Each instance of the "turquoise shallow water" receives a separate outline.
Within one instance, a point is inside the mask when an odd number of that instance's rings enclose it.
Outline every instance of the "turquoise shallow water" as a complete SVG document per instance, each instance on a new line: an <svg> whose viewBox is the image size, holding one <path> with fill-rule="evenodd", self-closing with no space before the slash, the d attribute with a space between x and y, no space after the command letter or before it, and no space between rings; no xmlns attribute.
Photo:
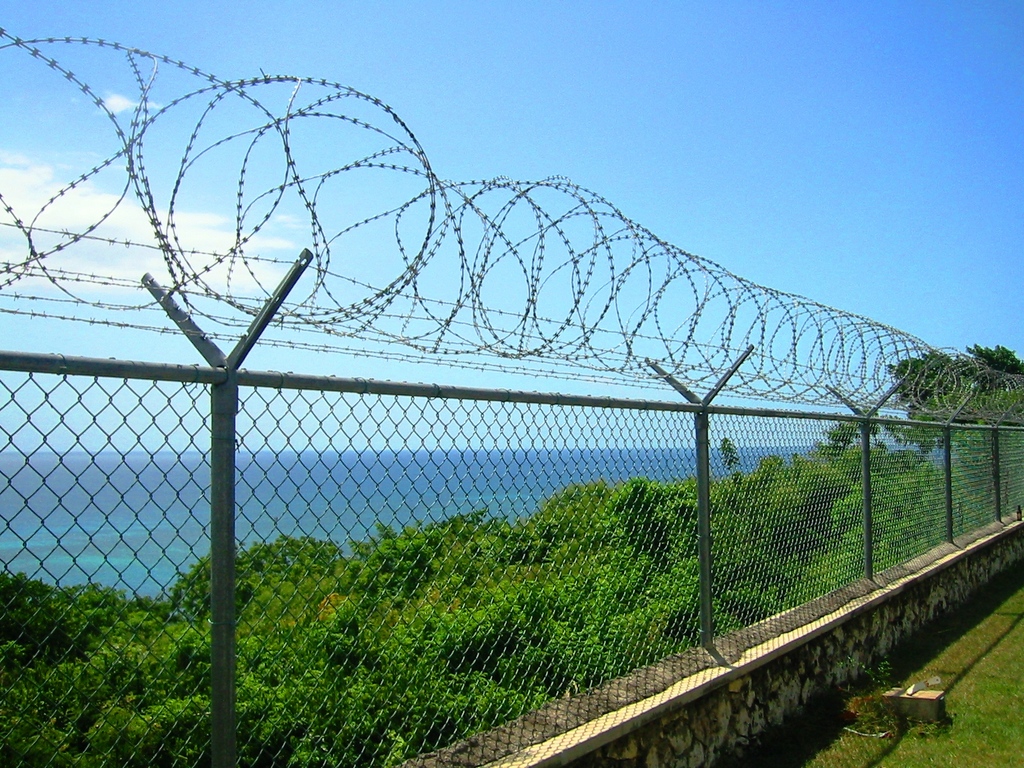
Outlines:
<svg viewBox="0 0 1024 768"><path fill-rule="evenodd" d="M379 525L397 527L481 509L510 520L533 512L541 501L568 485L602 479L613 484L638 475L668 481L693 474L694 458L690 446L677 449L529 450L474 449L423 451L303 452L239 454L238 463L236 535L240 543L303 535L340 542L363 539ZM0 452L0 559L8 570L63 584L98 583L144 594L157 594L171 586L179 573L208 551L209 469L206 456L198 452L131 454L73 452L64 456L38 452L30 458ZM792 449L739 448L740 470L749 471L769 452L788 456Z"/></svg>

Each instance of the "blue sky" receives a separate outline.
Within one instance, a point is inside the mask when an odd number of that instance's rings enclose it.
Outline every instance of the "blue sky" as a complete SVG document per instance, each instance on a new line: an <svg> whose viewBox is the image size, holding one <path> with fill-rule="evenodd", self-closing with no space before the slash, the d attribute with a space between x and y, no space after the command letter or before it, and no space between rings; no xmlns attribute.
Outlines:
<svg viewBox="0 0 1024 768"><path fill-rule="evenodd" d="M893 325L941 348L1004 344L1024 355L1024 5L1018 2L956 3L538 3L90 3L4 3L0 25L19 37L86 36L115 40L183 60L226 79L288 73L327 78L376 96L392 106L416 134L438 175L450 179L567 177L601 195L662 238L750 280ZM195 363L196 353L183 342L61 326L0 315L2 348ZM268 349L252 355L252 367L339 374L506 384L490 375ZM19 153L32 141L32 125L11 123L1 132L4 152ZM2 72L8 93L17 93L21 71ZM564 389L561 383L531 383L530 388Z"/></svg>

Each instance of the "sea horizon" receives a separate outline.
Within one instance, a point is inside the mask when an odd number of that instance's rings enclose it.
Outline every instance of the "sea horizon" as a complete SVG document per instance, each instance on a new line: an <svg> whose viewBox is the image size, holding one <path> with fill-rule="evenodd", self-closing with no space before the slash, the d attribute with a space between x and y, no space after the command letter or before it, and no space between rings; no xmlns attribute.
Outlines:
<svg viewBox="0 0 1024 768"><path fill-rule="evenodd" d="M239 546L283 536L309 536L342 544L365 540L380 526L396 529L482 510L489 516L512 521L533 513L548 498L571 485L603 481L613 485L638 476L669 483L694 476L696 461L692 445L672 448L485 448L326 450L239 452L237 456L236 537ZM37 450L29 458L12 451L0 451L0 515L5 523L0 535L0 558L7 570L61 585L96 583L151 597L167 591L181 573L209 551L209 464L205 451L162 452L70 451L60 454ZM767 455L790 456L808 449L774 446L737 446L735 471L750 472ZM712 469L723 466L716 448L712 450Z"/></svg>

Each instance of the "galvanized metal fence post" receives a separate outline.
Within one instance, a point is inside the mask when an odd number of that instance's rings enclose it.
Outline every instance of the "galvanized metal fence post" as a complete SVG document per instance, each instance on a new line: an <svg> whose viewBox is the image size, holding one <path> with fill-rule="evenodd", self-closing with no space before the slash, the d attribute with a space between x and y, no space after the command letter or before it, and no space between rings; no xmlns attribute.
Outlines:
<svg viewBox="0 0 1024 768"><path fill-rule="evenodd" d="M1000 465L1000 453L999 426L998 424L993 428L992 437L992 455L993 475L995 502L995 520L1002 523L1002 489Z"/></svg>
<svg viewBox="0 0 1024 768"><path fill-rule="evenodd" d="M952 475L951 436L951 428L948 423L943 426L943 464L945 499L945 515L946 541L954 543L953 512Z"/></svg>
<svg viewBox="0 0 1024 768"><path fill-rule="evenodd" d="M873 534L872 501L870 440L871 434L871 417L865 417L861 425L862 500L863 540L864 548L863 557L865 578L870 579L874 578L873 559Z"/></svg>
<svg viewBox="0 0 1024 768"><path fill-rule="evenodd" d="M225 382L211 386L211 527L211 748L213 768L232 768L236 765L235 630L235 521L236 419L239 399L236 370L228 370Z"/></svg>
<svg viewBox="0 0 1024 768"><path fill-rule="evenodd" d="M825 387L855 414L860 417L862 484L863 558L865 579L874 579L873 554L873 524L871 470L871 439L872 419L903 383L902 379L895 382L872 408L865 410L832 387Z"/></svg>
<svg viewBox="0 0 1024 768"><path fill-rule="evenodd" d="M705 407L695 414L697 494L699 576L701 643L706 647L713 645L714 635L714 627L712 597L712 559L713 555L710 507L710 448L709 415Z"/></svg>
<svg viewBox="0 0 1024 768"><path fill-rule="evenodd" d="M237 758L235 568L236 564L235 510L237 419L239 408L238 370L314 257L311 251L304 249L229 355L225 356L220 349L175 302L172 296L147 273L143 278L143 284L211 366L224 371L226 379L213 385L211 391L210 512L211 566L211 761L213 768L236 768Z"/></svg>
<svg viewBox="0 0 1024 768"><path fill-rule="evenodd" d="M655 362L647 359L649 366L687 400L700 407L694 414L695 430L697 495L700 621L702 647L713 649L714 640L713 587L713 556L710 499L710 428L708 407L711 403L754 350L751 344L731 366L704 398L698 397Z"/></svg>

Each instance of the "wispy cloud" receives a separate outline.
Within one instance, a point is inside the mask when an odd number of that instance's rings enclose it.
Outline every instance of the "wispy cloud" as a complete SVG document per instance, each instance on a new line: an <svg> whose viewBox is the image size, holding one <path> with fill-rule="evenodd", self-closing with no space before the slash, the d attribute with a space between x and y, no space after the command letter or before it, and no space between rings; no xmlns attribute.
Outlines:
<svg viewBox="0 0 1024 768"><path fill-rule="evenodd" d="M11 152L0 149L0 165L16 167L26 167L32 164L31 160L26 155ZM0 188L1 193L3 188Z"/></svg>
<svg viewBox="0 0 1024 768"><path fill-rule="evenodd" d="M120 94L112 93L104 97L104 106L116 115L135 108L138 103Z"/></svg>
<svg viewBox="0 0 1024 768"><path fill-rule="evenodd" d="M0 237L0 271L11 268L17 273L30 252L24 233L14 226L16 220L31 230L32 244L36 250L49 252L44 261L49 268L135 282L147 271L159 277L167 273L163 252L158 247L157 225L172 241L172 246L185 252L195 271L204 273L204 279L217 290L234 292L254 290L257 283L275 285L277 268L259 261L248 270L232 270L229 278L228 264L209 254L228 254L237 243L234 222L217 213L193 210L176 210L173 231L162 217L156 226L133 197L107 192L104 176L69 186L59 166L37 162L23 156L0 152L0 193L15 216L0 207ZM292 240L269 233L260 233L246 245L246 251L272 255L279 252L291 256L300 249ZM29 283L39 289L44 281L28 276L16 282L24 287ZM93 239L74 242L73 233L88 233Z"/></svg>

